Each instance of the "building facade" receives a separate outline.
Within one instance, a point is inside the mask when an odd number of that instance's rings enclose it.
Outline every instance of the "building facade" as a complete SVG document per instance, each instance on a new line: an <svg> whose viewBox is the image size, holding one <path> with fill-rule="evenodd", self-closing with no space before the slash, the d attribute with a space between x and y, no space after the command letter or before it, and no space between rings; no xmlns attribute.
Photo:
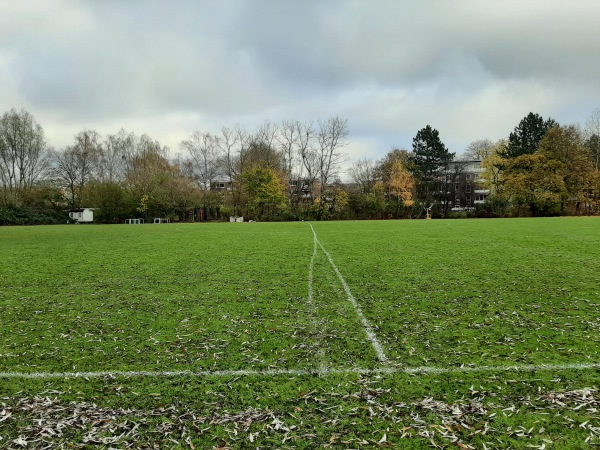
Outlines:
<svg viewBox="0 0 600 450"><path fill-rule="evenodd" d="M482 179L482 175L485 170L481 164L481 160L465 160L451 162L446 176L447 191L450 210L455 211L467 211L475 209L476 205L484 203L490 192L483 184Z"/></svg>

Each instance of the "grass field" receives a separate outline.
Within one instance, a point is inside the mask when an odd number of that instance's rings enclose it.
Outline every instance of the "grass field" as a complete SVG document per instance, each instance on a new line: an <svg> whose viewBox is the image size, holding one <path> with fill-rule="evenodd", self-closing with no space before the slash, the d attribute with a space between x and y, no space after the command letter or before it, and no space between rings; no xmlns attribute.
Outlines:
<svg viewBox="0 0 600 450"><path fill-rule="evenodd" d="M382 446L401 448L584 448L600 445L600 220L596 218L555 218L547 219L457 220L361 222L68 226L0 228L0 448L59 446L121 448L145 446L193 448L359 448Z"/></svg>

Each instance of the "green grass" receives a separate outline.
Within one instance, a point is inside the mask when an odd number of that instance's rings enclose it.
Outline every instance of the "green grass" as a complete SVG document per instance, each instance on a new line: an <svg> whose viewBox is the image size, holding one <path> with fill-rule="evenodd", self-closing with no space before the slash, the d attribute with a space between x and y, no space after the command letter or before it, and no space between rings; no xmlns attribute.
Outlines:
<svg viewBox="0 0 600 450"><path fill-rule="evenodd" d="M433 221L424 226L422 222L373 222L364 225L360 223L341 228L332 223L319 225L319 236L332 253L338 266L362 304L368 318L379 326L378 334L394 361L403 365L459 366L463 364L490 365L532 364L600 361L600 287L597 269L600 258L600 222L595 219L542 219L538 220Z"/></svg>
<svg viewBox="0 0 600 450"><path fill-rule="evenodd" d="M328 258L319 250L314 258L313 303L308 301L309 269L313 252L313 236L308 223L268 224L183 224L131 226L68 226L0 228L0 372L220 371L251 370L255 374L155 377L67 377L44 379L0 377L0 448L20 445L18 439L42 439L33 419L104 415L112 420L71 424L45 440L55 444L124 446L131 443L191 448L319 447L360 448L387 444L399 448L426 448L431 445L500 448L577 448L600 443L600 369L502 371L502 366L596 364L600 362L600 286L597 268L600 257L600 219L553 219L351 222L312 223L319 239L331 255L383 347L389 363L382 365ZM401 370L424 367L458 370L440 374L408 374ZM498 371L460 372L460 367L498 366ZM307 370L307 375L265 374L267 370ZM318 368L340 369L337 373L318 375ZM344 369L371 369L361 375Z"/></svg>

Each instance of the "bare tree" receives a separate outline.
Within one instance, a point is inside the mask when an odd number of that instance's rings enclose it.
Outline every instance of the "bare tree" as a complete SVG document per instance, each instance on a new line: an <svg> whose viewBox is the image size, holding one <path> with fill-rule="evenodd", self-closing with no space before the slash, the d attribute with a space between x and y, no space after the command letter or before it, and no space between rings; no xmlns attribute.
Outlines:
<svg viewBox="0 0 600 450"><path fill-rule="evenodd" d="M296 151L296 147L298 143L300 131L300 125L298 121L290 121L283 121L281 125L281 131L278 139L280 146L283 166L289 180L292 180L294 173L295 162L297 158Z"/></svg>
<svg viewBox="0 0 600 450"><path fill-rule="evenodd" d="M586 144L590 151L593 165L595 170L600 169L600 108L596 108L588 118L587 117L585 130Z"/></svg>
<svg viewBox="0 0 600 450"><path fill-rule="evenodd" d="M97 174L101 152L100 136L95 130L85 130L75 135L75 143L74 147L78 161L80 174L79 177L79 189L81 193L86 185Z"/></svg>
<svg viewBox="0 0 600 450"><path fill-rule="evenodd" d="M38 124L30 113L23 109L18 113L14 108L0 117L0 182L6 197L4 201L19 203L21 195L31 189L34 183L46 166L48 153L44 136L43 128Z"/></svg>
<svg viewBox="0 0 600 450"><path fill-rule="evenodd" d="M366 158L364 159L360 159L354 163L352 165L349 170L349 175L362 193L370 193L377 181L377 169L374 159Z"/></svg>
<svg viewBox="0 0 600 450"><path fill-rule="evenodd" d="M250 146L254 139L254 137L244 128L240 124L236 124L234 130L235 140L237 147L235 158L236 174L239 182L240 181L248 164L247 163L248 150Z"/></svg>
<svg viewBox="0 0 600 450"><path fill-rule="evenodd" d="M283 169L282 154L275 144L279 142L279 127L267 119L261 126L255 134L248 137L248 147L246 152L245 165L248 167L258 164L276 170L280 175Z"/></svg>
<svg viewBox="0 0 600 450"><path fill-rule="evenodd" d="M58 181L64 189L71 208L75 208L76 207L79 195L78 191L79 181L79 169L78 158L74 147L67 147L61 152L53 152L52 157L52 166L51 173Z"/></svg>
<svg viewBox="0 0 600 450"><path fill-rule="evenodd" d="M233 201L232 205L234 215L238 214L241 207L242 184L243 175L247 165L248 150L252 142L253 138L241 125L237 124L234 128L224 127L221 130L221 135L218 142L221 153L220 162L221 171L228 177Z"/></svg>
<svg viewBox="0 0 600 450"><path fill-rule="evenodd" d="M302 180L307 182L308 187L311 199L313 198L315 193L315 185L319 175L319 166L318 155L313 145L313 142L315 138L315 129L312 123L303 123L297 122L298 130L297 153L301 161L299 176Z"/></svg>
<svg viewBox="0 0 600 450"><path fill-rule="evenodd" d="M99 181L112 183L124 181L126 173L126 164L128 156L133 153L132 147L134 147L135 137L133 133L127 133L123 128L116 134L107 136L101 146L98 164L97 176Z"/></svg>
<svg viewBox="0 0 600 450"><path fill-rule="evenodd" d="M220 167L222 172L228 177L230 184L232 184L236 174L235 167L235 158L236 136L234 130L228 127L222 127L221 131L221 135L218 141L221 155L220 156Z"/></svg>
<svg viewBox="0 0 600 450"><path fill-rule="evenodd" d="M346 156L341 152L341 148L347 145L346 138L348 134L347 120L343 120L338 117L333 117L323 121L318 120L317 141L317 156L320 186L321 192L325 189L329 182L335 178L339 173L341 166L346 160Z"/></svg>
<svg viewBox="0 0 600 450"><path fill-rule="evenodd" d="M487 138L485 139L479 139L472 142L468 145L465 151L462 156L462 159L469 160L482 160L486 158L492 154L494 149L494 142Z"/></svg>
<svg viewBox="0 0 600 450"><path fill-rule="evenodd" d="M169 168L167 159L168 153L168 148L161 145L159 141L153 139L145 133L138 138L132 135L131 146L127 148L126 165L126 179L129 186L136 195L141 196L146 194L153 189L154 175L161 172L168 172Z"/></svg>
<svg viewBox="0 0 600 450"><path fill-rule="evenodd" d="M72 208L80 206L83 198L83 192L86 185L93 177L98 165L98 160L100 153L100 136L97 132L90 130L85 130L75 135L75 145L66 148L61 152L55 152L53 156L53 165L51 173L62 182L69 195L68 199Z"/></svg>
<svg viewBox="0 0 600 450"><path fill-rule="evenodd" d="M270 121L266 120L255 134L253 138L253 141L261 143L272 149L275 149L275 143L278 139L279 129L277 125Z"/></svg>
<svg viewBox="0 0 600 450"><path fill-rule="evenodd" d="M198 131L194 131L189 140L182 141L180 147L188 153L191 170L191 174L197 185L204 191L208 191L214 179L218 172L218 149L219 141L218 137L208 133L202 133Z"/></svg>

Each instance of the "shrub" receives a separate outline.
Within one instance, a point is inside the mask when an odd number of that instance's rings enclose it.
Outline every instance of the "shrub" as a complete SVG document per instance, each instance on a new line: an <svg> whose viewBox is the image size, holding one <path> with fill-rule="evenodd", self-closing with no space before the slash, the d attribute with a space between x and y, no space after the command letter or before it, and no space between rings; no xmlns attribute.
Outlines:
<svg viewBox="0 0 600 450"><path fill-rule="evenodd" d="M67 213L69 212L50 209L40 209L22 208L11 206L7 206L3 207L0 207L0 225L34 225L57 224L71 223Z"/></svg>

